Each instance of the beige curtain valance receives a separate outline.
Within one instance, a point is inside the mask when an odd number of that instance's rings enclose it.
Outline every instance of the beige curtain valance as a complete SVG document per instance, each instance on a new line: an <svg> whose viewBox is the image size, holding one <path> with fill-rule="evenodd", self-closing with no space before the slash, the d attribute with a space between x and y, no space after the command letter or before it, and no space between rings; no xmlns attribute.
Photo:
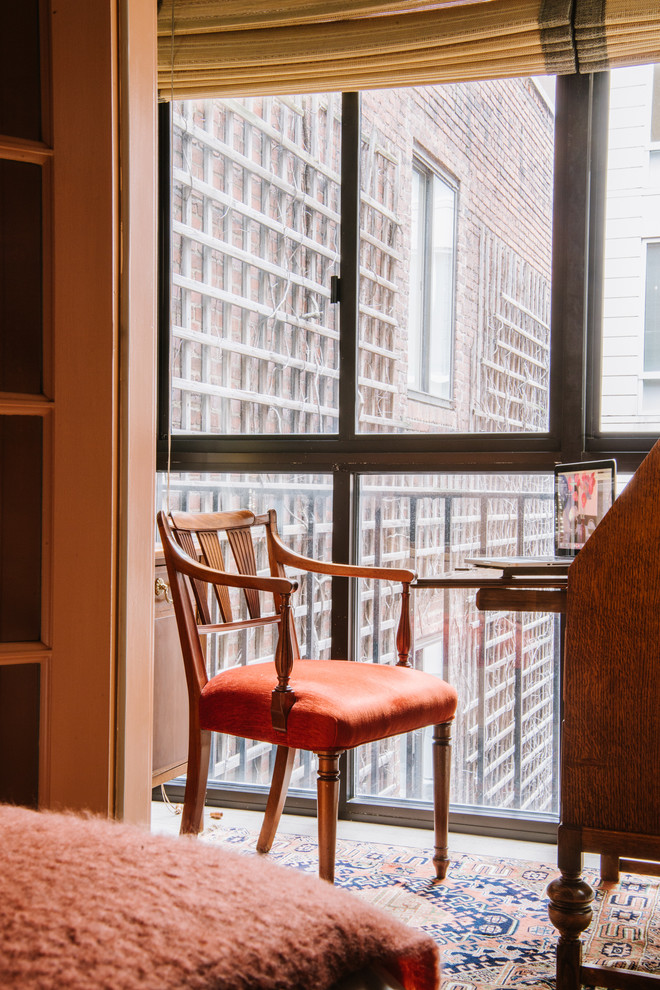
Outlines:
<svg viewBox="0 0 660 990"><path fill-rule="evenodd" d="M660 0L502 0L498 0L311 0L163 0L159 12L159 90L161 99L352 90L594 70L616 65L660 60Z"/></svg>

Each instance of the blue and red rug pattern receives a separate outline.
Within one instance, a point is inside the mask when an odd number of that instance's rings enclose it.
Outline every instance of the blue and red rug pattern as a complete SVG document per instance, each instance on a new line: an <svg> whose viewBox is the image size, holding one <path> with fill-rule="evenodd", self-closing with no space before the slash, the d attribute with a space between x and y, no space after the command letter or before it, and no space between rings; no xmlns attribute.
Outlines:
<svg viewBox="0 0 660 990"><path fill-rule="evenodd" d="M448 876L441 884L433 881L432 857L419 849L348 840L337 841L336 884L376 905L405 923L428 933L440 946L442 965L442 990L518 990L536 988L554 990L556 932L548 920L546 886L559 872L551 865L478 855L452 854ZM584 877L596 890L594 919L587 934L585 955L587 963L660 972L660 878L623 875L619 884L600 883L596 870L585 869ZM317 843L307 837L283 835L276 838L270 857L284 865L315 874L317 868ZM246 853L255 853L256 835L247 829L214 823L205 836L209 841L226 843Z"/></svg>

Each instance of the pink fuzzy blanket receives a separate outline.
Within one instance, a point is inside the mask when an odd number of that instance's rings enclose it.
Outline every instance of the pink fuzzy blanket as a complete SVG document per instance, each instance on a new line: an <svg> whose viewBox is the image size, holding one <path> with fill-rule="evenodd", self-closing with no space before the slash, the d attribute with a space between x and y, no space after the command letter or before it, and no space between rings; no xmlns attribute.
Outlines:
<svg viewBox="0 0 660 990"><path fill-rule="evenodd" d="M142 829L101 820L0 806L0 987L22 990L167 990L186 987L195 990L324 990L346 975L378 962L396 976L408 990L434 990L438 984L437 948L429 937L406 927L353 895L317 879L279 866L262 857L246 857L190 839L155 836Z"/></svg>

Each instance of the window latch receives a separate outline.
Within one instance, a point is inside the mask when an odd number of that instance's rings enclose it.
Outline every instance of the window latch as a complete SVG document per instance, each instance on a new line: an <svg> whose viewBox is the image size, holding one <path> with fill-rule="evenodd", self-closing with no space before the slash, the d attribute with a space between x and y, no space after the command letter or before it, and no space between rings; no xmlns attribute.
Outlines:
<svg viewBox="0 0 660 990"><path fill-rule="evenodd" d="M336 275L332 275L330 281L330 303L335 304L340 302L340 288L341 282L340 277Z"/></svg>

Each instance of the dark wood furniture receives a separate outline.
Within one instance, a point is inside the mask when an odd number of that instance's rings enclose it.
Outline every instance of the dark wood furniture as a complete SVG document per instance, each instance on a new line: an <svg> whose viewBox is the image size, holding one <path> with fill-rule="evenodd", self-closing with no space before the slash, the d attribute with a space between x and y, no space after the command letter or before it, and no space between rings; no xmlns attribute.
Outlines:
<svg viewBox="0 0 660 990"><path fill-rule="evenodd" d="M563 724L561 738L561 822L558 833L558 864L562 875L548 886L550 920L561 933L557 950L557 990L576 990L584 983L601 987L660 988L660 975L583 965L580 935L591 924L593 892L582 876L583 852L601 854L601 879L616 881L620 870L660 875L660 688L660 442L652 450L569 569L563 679Z"/></svg>
<svg viewBox="0 0 660 990"><path fill-rule="evenodd" d="M438 878L444 878L448 864L447 847L450 761L450 729L457 705L456 691L444 681L410 667L409 587L416 575L407 569L325 564L292 552L279 539L274 510L258 516L247 510L209 514L159 512L158 520L185 665L189 706L188 766L181 833L197 834L201 826L208 770L211 730L277 745L273 779L257 849L266 853L272 845L298 748L318 755L318 793L319 875L333 882L339 785L339 756L348 749L429 725L435 726L433 752L435 844L434 864ZM285 575L285 566L308 572L355 578L384 579L402 584L400 619L396 638L398 665L301 659L292 617L291 600L298 584ZM209 678L201 638L210 634L272 626L278 630L273 662L239 663ZM230 589L241 589L244 610L238 612ZM257 570L257 560L271 573L267 576ZM263 592L270 598L266 612L262 605Z"/></svg>
<svg viewBox="0 0 660 990"><path fill-rule="evenodd" d="M506 576L493 569L472 567L428 578L417 578L413 586L414 590L445 588L452 589L477 589L476 603L479 610L502 609L513 611L534 611L563 612L566 608L566 589L567 579L565 574L549 573L540 572L538 575Z"/></svg>

